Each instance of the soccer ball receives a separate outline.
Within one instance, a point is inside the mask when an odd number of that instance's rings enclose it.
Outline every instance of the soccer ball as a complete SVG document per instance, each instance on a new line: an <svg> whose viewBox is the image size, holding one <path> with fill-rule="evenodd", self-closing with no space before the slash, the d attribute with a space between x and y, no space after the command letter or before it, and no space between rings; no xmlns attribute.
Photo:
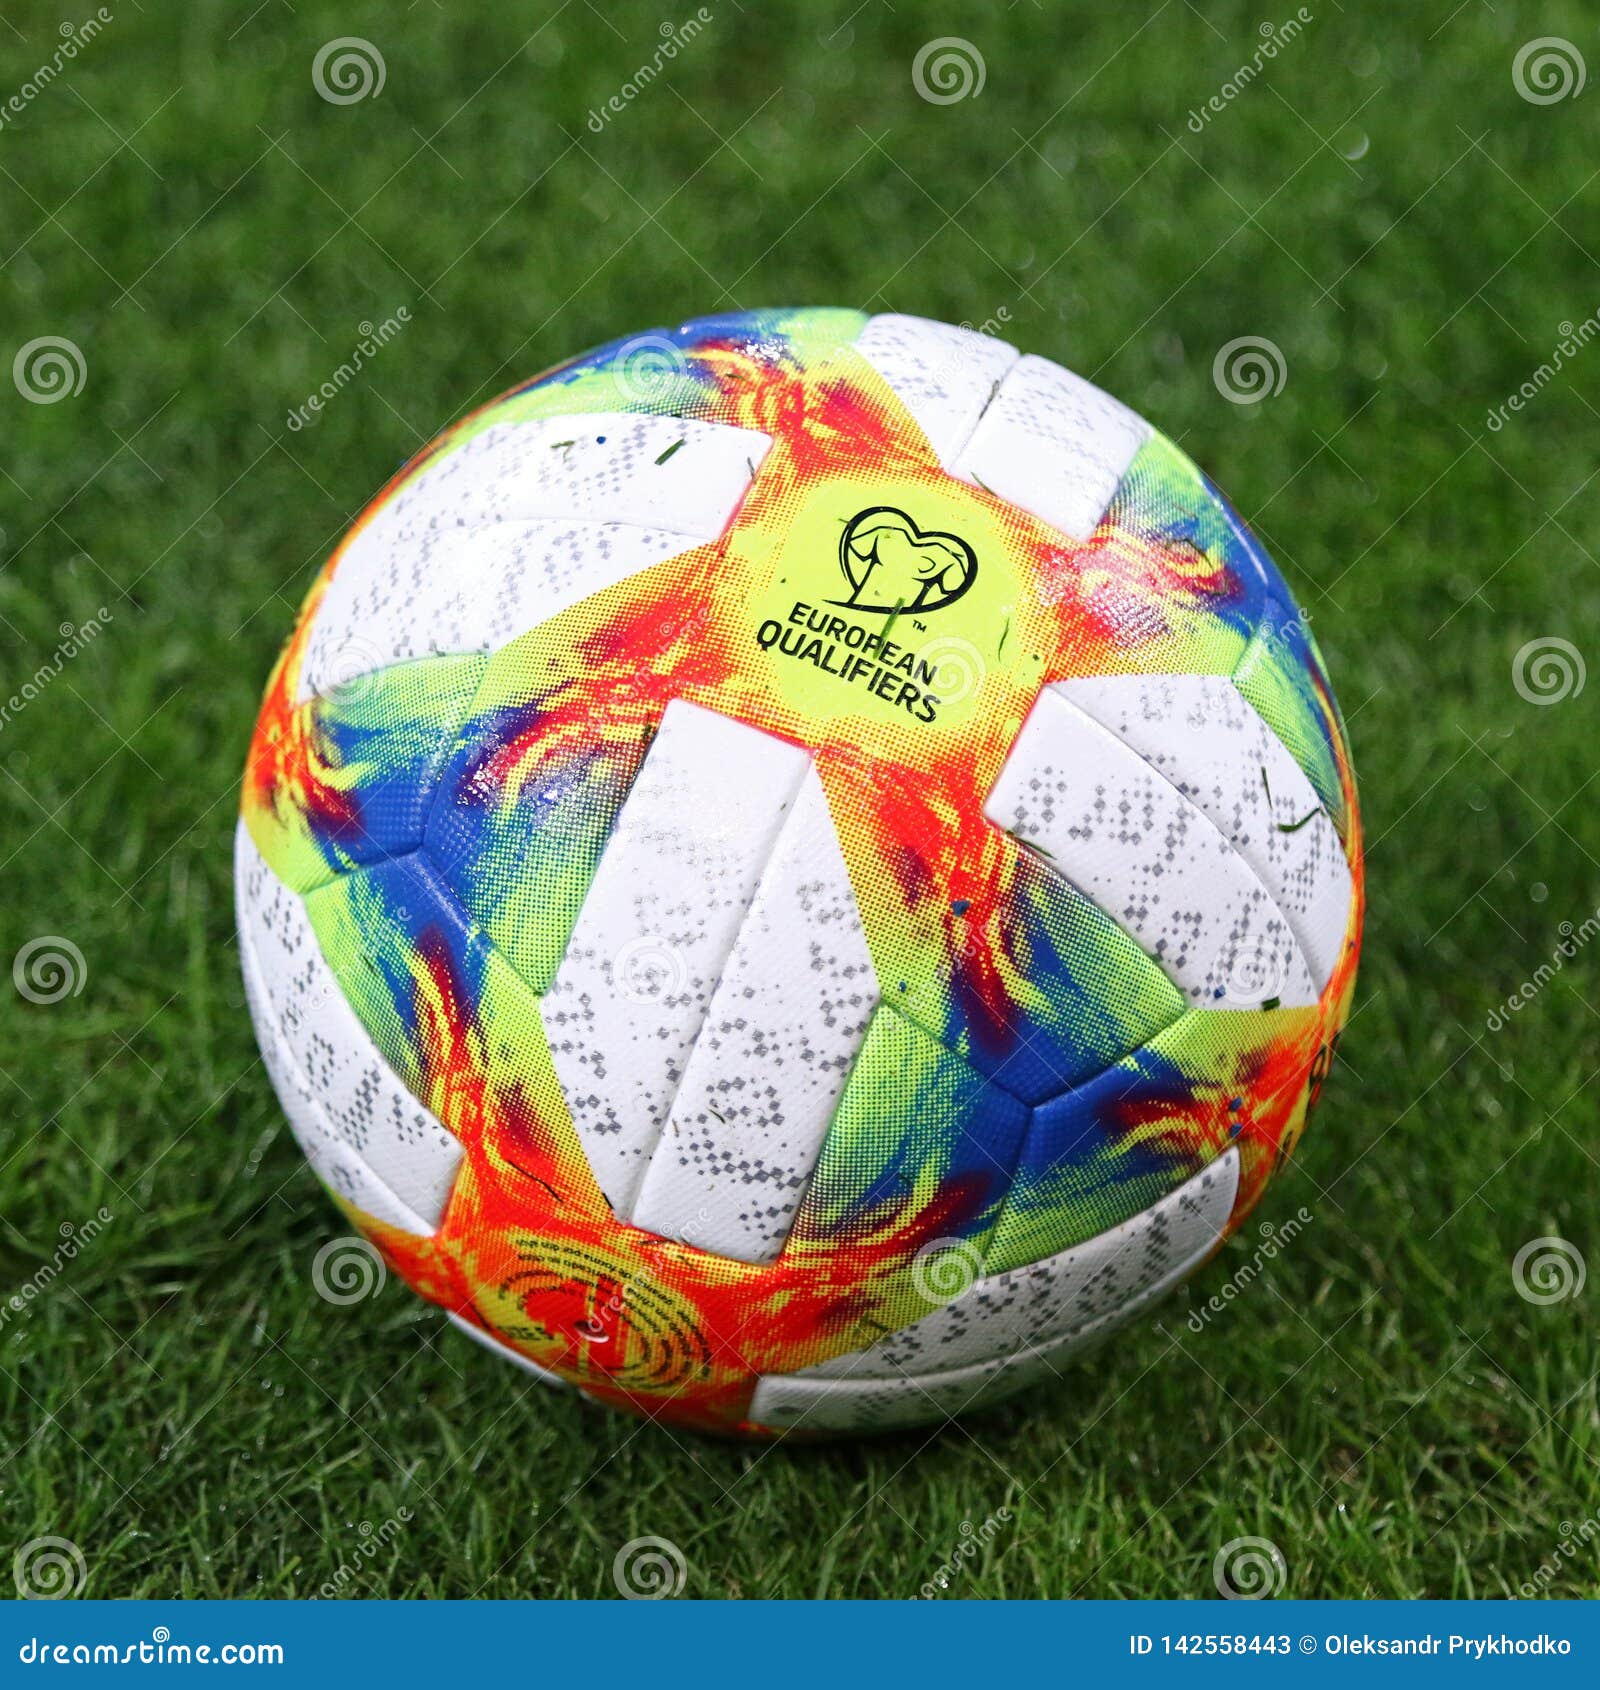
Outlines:
<svg viewBox="0 0 1600 1690"><path fill-rule="evenodd" d="M1357 801L1344 732L1316 645L1279 573L1220 494L1168 439L1074 373L982 334L909 317L823 309L722 315L614 342L553 369L468 416L416 456L365 511L322 570L270 680L248 759L235 853L239 932L249 1002L268 1069L302 1149L357 1230L462 1330L541 1377L657 1419L752 1436L884 1428L946 1417L1059 1371L1205 1261L1255 1204L1315 1102L1351 998L1363 904Z"/></svg>

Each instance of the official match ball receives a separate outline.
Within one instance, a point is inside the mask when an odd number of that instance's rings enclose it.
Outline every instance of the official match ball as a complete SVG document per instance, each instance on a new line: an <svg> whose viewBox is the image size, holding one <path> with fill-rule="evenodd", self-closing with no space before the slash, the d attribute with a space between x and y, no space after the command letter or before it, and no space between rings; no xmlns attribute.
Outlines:
<svg viewBox="0 0 1600 1690"><path fill-rule="evenodd" d="M1067 1365L1195 1270L1242 1221L1300 1135L1329 1066L1352 991L1364 899L1356 796L1343 728L1315 641L1275 565L1203 473L1152 426L1069 370L980 333L905 316L810 308L715 316L615 341L539 375L440 434L372 502L320 572L269 682L248 758L236 845L238 924L247 992L266 1066L303 1152L363 1240L462 1331L541 1378L655 1419L736 1434L838 1433L942 1420L1042 1380L1068 1392Z"/></svg>

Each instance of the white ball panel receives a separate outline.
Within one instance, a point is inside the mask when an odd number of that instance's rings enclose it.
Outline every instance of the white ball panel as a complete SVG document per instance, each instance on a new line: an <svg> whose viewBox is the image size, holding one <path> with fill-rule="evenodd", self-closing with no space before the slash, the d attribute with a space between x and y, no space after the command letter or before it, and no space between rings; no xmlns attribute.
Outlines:
<svg viewBox="0 0 1600 1690"><path fill-rule="evenodd" d="M863 1351L793 1375L764 1377L755 1391L749 1418L765 1426L847 1431L886 1429L959 1413L1057 1374L1075 1355L1099 1341L1186 1277L1213 1250L1229 1218L1237 1188L1238 1151L1233 1149L1149 1210L1100 1237L1044 1262L979 1281L938 1312Z"/></svg>
<svg viewBox="0 0 1600 1690"><path fill-rule="evenodd" d="M893 1379L966 1369L1092 1331L1132 1307L1206 1254L1220 1237L1232 1211L1238 1185L1238 1152L1233 1149L1142 1213L1096 1237L1037 1263L982 1278L935 1312L866 1348L825 1362L794 1376L821 1379Z"/></svg>
<svg viewBox="0 0 1600 1690"><path fill-rule="evenodd" d="M885 313L871 318L855 341L854 349L878 372L925 435L940 463L949 467L971 437L1006 372L1016 363L1019 355L1011 346L975 331L912 316Z"/></svg>
<svg viewBox="0 0 1600 1690"><path fill-rule="evenodd" d="M692 542L681 534L620 523L509 520L485 525L416 528L393 539L392 556L386 563L365 552L352 568L352 551L343 558L323 602L307 658L303 693L313 697L335 684L410 658L491 652L576 603L684 551Z"/></svg>
<svg viewBox="0 0 1600 1690"><path fill-rule="evenodd" d="M324 958L301 898L282 884L262 859L241 820L236 830L235 877L239 940L247 995L256 1032L271 1078L298 1142L320 1179L362 1210L399 1229L427 1236L437 1229L463 1150L458 1140L406 1090L361 1026Z"/></svg>
<svg viewBox="0 0 1600 1690"><path fill-rule="evenodd" d="M822 784L810 767L781 830L699 1029L670 1113L670 1128L659 1141L633 1212L633 1224L709 1251L745 1261L771 1261L782 1250L879 996L875 973Z"/></svg>
<svg viewBox="0 0 1600 1690"><path fill-rule="evenodd" d="M1073 373L1043 358L1027 355L1011 366L968 442L950 467L952 473L1014 503L1075 539L1086 540L1098 525L1131 461L1151 433L1149 425L1123 405Z"/></svg>
<svg viewBox="0 0 1600 1690"><path fill-rule="evenodd" d="M357 529L339 555L308 643L300 684L301 702L404 656L436 650L487 651L554 613L658 560L717 538L737 510L771 442L764 433L668 416L590 413L493 425L420 470ZM526 621L495 621L493 605L470 609L473 595L501 599L494 572L508 557L468 561L476 532L503 523L533 525L508 543L513 564L534 577L511 588L516 606L527 604ZM633 526L649 531L648 540L624 544L611 532L585 545L570 530L588 524ZM463 599L461 644L441 647L431 636Z"/></svg>
<svg viewBox="0 0 1600 1690"><path fill-rule="evenodd" d="M731 951L784 818L810 765L806 753L789 743L684 701L670 702L604 849L565 954L540 1005L552 1057L597 1182L619 1218L629 1219L648 1162L664 1129L714 988Z"/></svg>
<svg viewBox="0 0 1600 1690"><path fill-rule="evenodd" d="M1319 995L1293 932L1261 879L1212 821L1136 751L1080 710L1061 690L1046 687L1026 720L985 806L986 816L1036 849L1131 935L1195 1004L1206 1007L1249 1007L1275 998L1285 1004L1315 1004Z"/></svg>
<svg viewBox="0 0 1600 1690"><path fill-rule="evenodd" d="M1325 989L1343 949L1353 890L1352 875L1336 831L1312 786L1291 754L1228 677L1195 675L1118 675L1076 678L1056 684L1056 689L1139 753L1209 817L1256 872L1283 911L1307 959L1318 993Z"/></svg>

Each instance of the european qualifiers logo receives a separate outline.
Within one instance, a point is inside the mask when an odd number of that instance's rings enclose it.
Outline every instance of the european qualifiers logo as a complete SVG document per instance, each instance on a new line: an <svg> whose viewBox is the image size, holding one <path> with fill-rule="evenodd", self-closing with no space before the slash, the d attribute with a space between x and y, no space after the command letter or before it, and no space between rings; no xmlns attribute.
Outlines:
<svg viewBox="0 0 1600 1690"><path fill-rule="evenodd" d="M977 561L971 546L953 533L921 530L910 516L895 507L881 506L864 509L848 522L840 539L839 563L851 590L848 599L830 601L847 608L878 614L906 613L915 616L947 608L968 590L976 576Z"/></svg>
<svg viewBox="0 0 1600 1690"><path fill-rule="evenodd" d="M893 506L873 506L859 512L846 523L839 544L839 564L849 595L826 603L856 616L832 614L829 609L796 600L784 621L769 617L755 635L761 648L818 669L906 711L915 721L932 724L944 700L933 690L939 665L891 638L903 614L911 626L921 627L914 619L947 608L968 592L977 574L977 557L971 545L953 533L921 529L911 516ZM861 615L889 618L879 627L854 619Z"/></svg>

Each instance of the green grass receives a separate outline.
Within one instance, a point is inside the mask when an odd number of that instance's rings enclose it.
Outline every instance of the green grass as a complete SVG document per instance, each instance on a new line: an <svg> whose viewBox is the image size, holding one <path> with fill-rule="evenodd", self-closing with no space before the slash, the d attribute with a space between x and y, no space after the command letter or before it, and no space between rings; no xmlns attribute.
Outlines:
<svg viewBox="0 0 1600 1690"><path fill-rule="evenodd" d="M47 1006L0 989L0 1294L31 1281L103 1205L114 1218L0 1329L0 1553L48 1533L81 1547L93 1595L314 1593L364 1541L360 1595L608 1595L618 1546L649 1533L681 1547L692 1595L912 1595L977 1525L1008 1512L951 1588L970 1596L1210 1595L1217 1550L1246 1534L1278 1544L1292 1595L1505 1595L1534 1577L1597 1498L1596 1290L1542 1307L1515 1293L1511 1258L1531 1238L1563 1235L1597 1268L1596 943L1581 951L1497 1034L1486 1019L1599 904L1595 698L1535 707L1513 688L1513 654L1552 634L1600 665L1595 466L1600 346L1582 351L1497 431L1486 419L1600 303L1592 126L1600 35L1577 3L1329 7L1198 135L1185 122L1255 49L1260 7L1053 7L730 5L598 135L585 121L656 50L659 6L456 8L270 1L259 10L144 0L0 129L1 354L44 334L73 340L88 370L77 397L30 405L0 375L0 631L9 693L103 606L104 631L0 727L0 961L39 935L66 935L86 959L82 993ZM365 498L439 425L518 378L614 333L716 308L827 301L980 323L1094 377L1177 436L1255 521L1312 613L1350 720L1365 805L1372 907L1357 1010L1313 1130L1252 1224L1192 1286L1076 1374L961 1428L818 1449L743 1449L648 1429L527 1385L391 1282L375 1301L341 1310L311 1292L311 1258L344 1225L302 1166L255 1053L232 942L229 845L241 762L262 681L315 566ZM981 97L938 107L912 91L917 47L943 33L972 38L987 64ZM388 67L381 97L339 107L311 87L318 46L346 34L377 42ZM1567 36L1590 61L1586 94L1536 106L1511 81L1521 42ZM1217 348L1250 334L1282 349L1287 385L1256 406L1226 403L1211 381ZM361 337L404 305L412 322L307 429L286 420ZM55 51L62 12L27 0L0 21L7 91ZM1198 1336L1185 1321L1303 1204L1316 1219ZM1572 1544L1549 1592L1600 1595L1600 1553Z"/></svg>

